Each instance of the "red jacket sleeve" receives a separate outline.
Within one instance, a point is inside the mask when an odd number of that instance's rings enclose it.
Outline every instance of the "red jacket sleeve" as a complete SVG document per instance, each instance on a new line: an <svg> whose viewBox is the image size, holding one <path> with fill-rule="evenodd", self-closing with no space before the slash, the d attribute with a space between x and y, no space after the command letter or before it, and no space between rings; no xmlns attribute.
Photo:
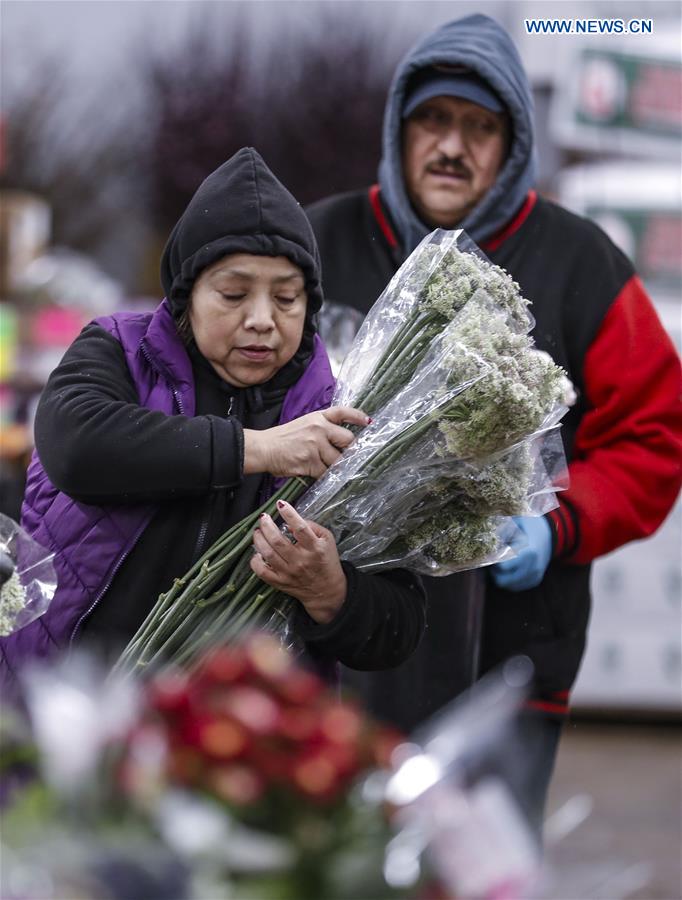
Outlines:
<svg viewBox="0 0 682 900"><path fill-rule="evenodd" d="M577 430L570 469L570 489L558 495L560 506L549 514L555 531L555 555L569 563L584 564L632 540L647 537L662 523L675 501L682 482L682 377L679 357L638 277L632 276L614 301L585 357L583 374L588 409Z"/></svg>

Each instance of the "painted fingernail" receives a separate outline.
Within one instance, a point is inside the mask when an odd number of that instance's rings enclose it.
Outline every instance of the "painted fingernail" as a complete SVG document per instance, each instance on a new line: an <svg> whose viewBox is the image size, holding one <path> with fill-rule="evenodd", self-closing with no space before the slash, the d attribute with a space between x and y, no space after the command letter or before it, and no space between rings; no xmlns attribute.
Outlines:
<svg viewBox="0 0 682 900"><path fill-rule="evenodd" d="M367 417L367 425L372 424L372 420L373 421L371 417Z"/></svg>
<svg viewBox="0 0 682 900"><path fill-rule="evenodd" d="M282 500L278 500L277 502L277 506L280 510L281 509L285 508L287 504L283 501Z"/></svg>

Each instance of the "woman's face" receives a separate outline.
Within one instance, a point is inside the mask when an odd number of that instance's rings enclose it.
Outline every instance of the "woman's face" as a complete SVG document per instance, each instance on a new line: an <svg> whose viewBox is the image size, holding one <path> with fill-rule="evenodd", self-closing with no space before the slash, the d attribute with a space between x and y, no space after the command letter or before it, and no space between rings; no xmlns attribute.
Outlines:
<svg viewBox="0 0 682 900"><path fill-rule="evenodd" d="M203 271L194 285L189 304L189 319L198 349L224 381L239 388L266 382L294 356L301 342L307 305L304 276L300 268L284 256L272 257L239 253L226 256Z"/></svg>

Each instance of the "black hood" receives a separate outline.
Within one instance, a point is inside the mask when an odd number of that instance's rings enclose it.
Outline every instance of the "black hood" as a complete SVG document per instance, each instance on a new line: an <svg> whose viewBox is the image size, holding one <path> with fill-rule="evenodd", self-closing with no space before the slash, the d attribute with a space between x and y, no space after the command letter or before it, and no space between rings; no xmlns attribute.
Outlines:
<svg viewBox="0 0 682 900"><path fill-rule="evenodd" d="M308 300L307 319L319 310L322 303L319 254L311 226L301 206L269 169L259 154L253 148L243 148L206 178L199 187L170 235L161 259L161 281L174 316L179 317L186 307L194 282L202 270L226 255L236 253L286 257L304 272Z"/></svg>

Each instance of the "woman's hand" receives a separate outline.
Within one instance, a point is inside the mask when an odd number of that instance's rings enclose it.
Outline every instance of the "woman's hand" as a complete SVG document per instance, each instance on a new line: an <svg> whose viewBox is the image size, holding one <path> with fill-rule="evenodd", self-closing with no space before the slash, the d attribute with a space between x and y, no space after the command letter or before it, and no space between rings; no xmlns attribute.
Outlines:
<svg viewBox="0 0 682 900"><path fill-rule="evenodd" d="M311 413L285 424L260 431L244 429L244 474L267 472L276 476L308 476L318 479L354 439L352 432L341 426L343 422L364 426L371 421L365 413L351 407L334 407Z"/></svg>
<svg viewBox="0 0 682 900"><path fill-rule="evenodd" d="M345 601L347 586L346 579L339 557L334 538L330 531L309 520L304 520L290 504L278 500L278 509L292 536L295 544L281 532L270 516L264 514L260 517L259 526L254 532L253 541L256 552L251 561L251 569L266 583L299 600L310 616L319 624L326 624L334 618Z"/></svg>

